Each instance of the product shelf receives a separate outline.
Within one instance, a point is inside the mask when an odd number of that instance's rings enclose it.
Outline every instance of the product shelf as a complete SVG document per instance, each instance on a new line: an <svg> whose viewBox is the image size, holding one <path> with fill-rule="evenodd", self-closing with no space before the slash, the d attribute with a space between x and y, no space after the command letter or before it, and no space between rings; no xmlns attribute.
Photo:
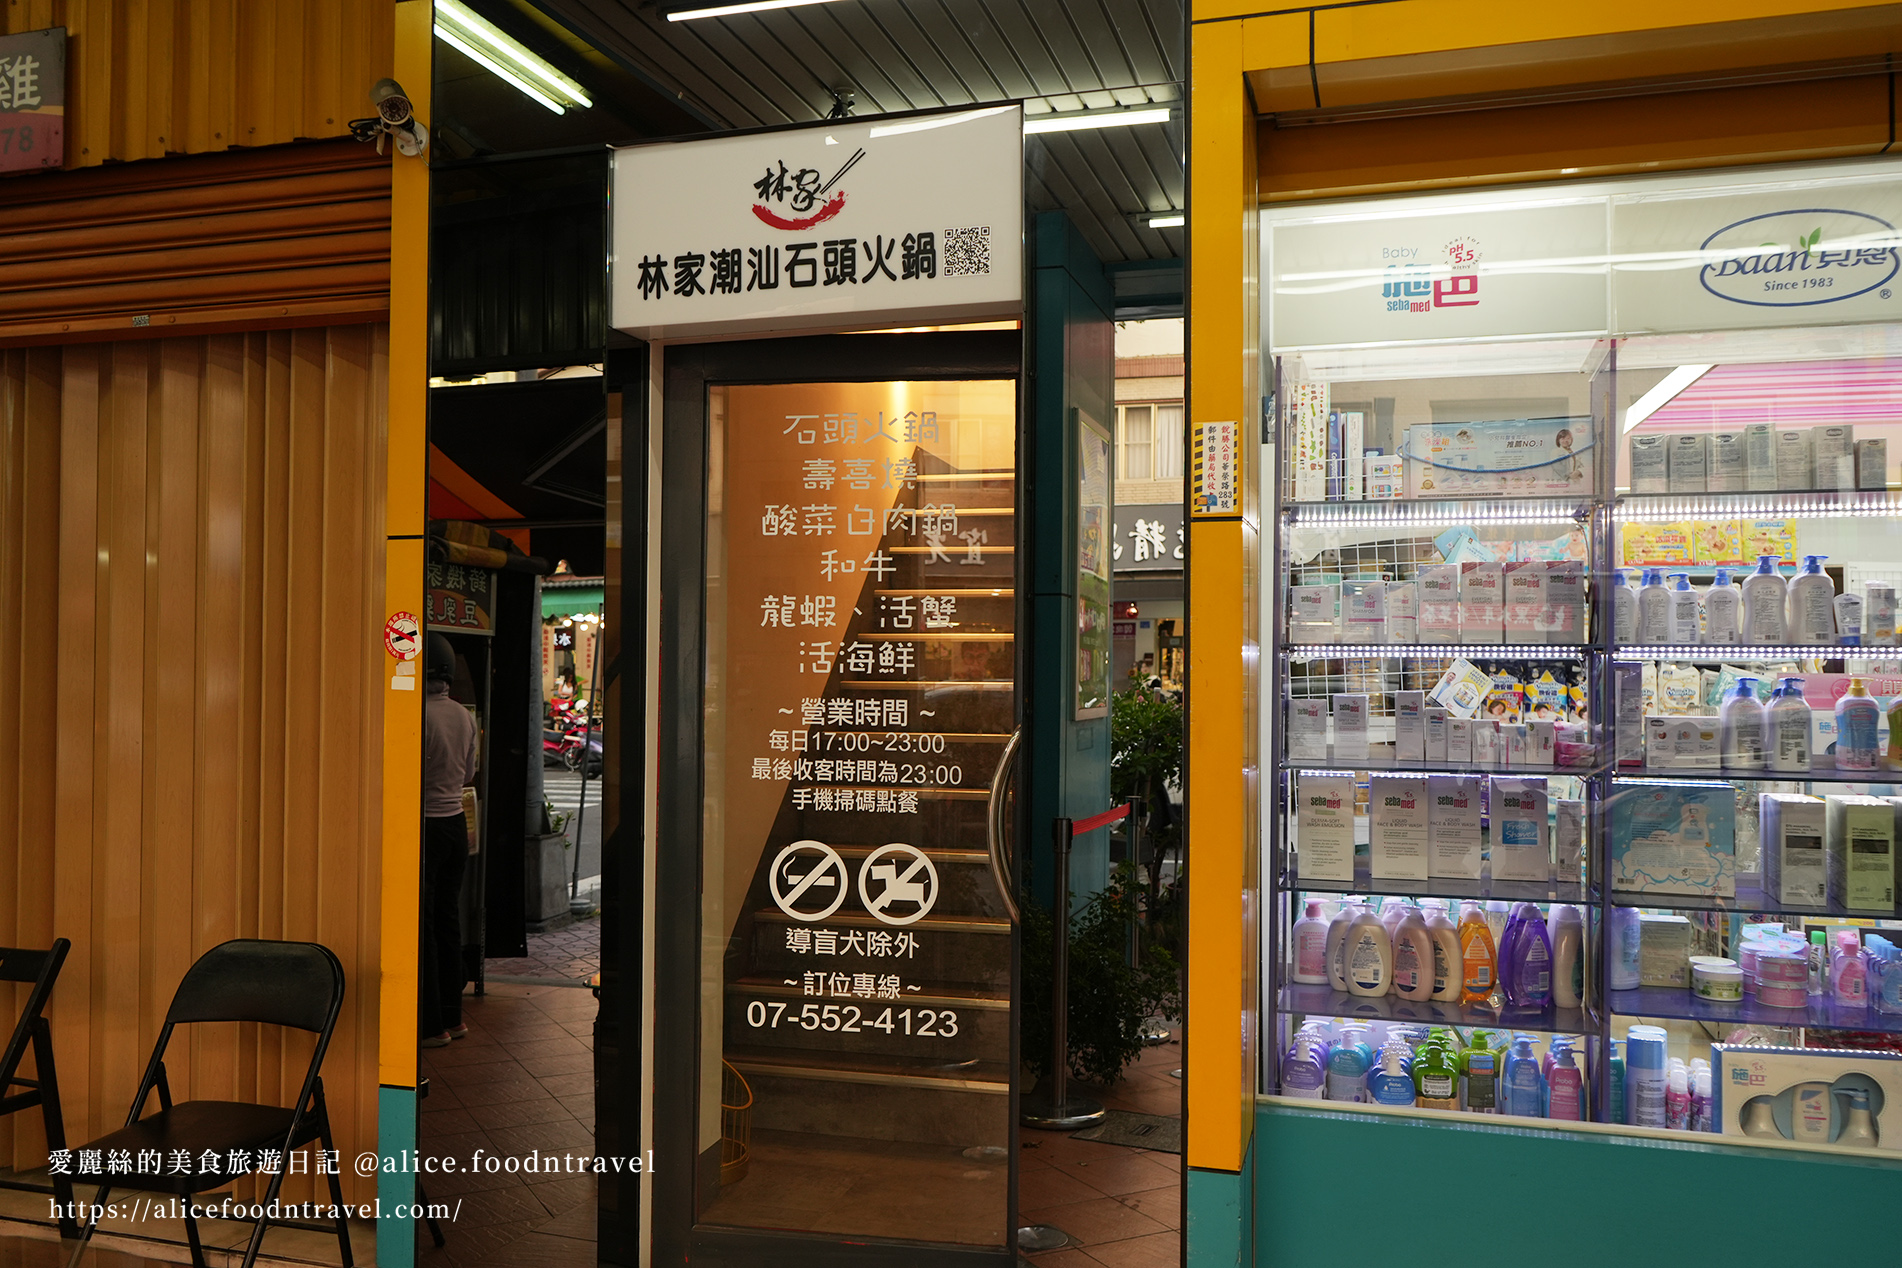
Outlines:
<svg viewBox="0 0 1902 1268"><path fill-rule="evenodd" d="M1341 758L1287 758L1279 761L1279 768L1288 771L1346 771L1376 773L1439 773L1513 776L1528 775L1556 777L1590 778L1606 769L1601 765L1575 766L1520 765L1482 767L1475 765L1456 767L1445 762L1403 761L1372 754L1369 759ZM1897 774L1897 781L1902 783L1902 774Z"/></svg>
<svg viewBox="0 0 1902 1268"><path fill-rule="evenodd" d="M1614 659L1627 661L1664 660L1714 664L1748 661L1779 661L1797 659L1902 659L1902 647L1847 644L1764 645L1721 644L1635 644L1614 646L1610 652Z"/></svg>
<svg viewBox="0 0 1902 1268"><path fill-rule="evenodd" d="M1880 1014L1866 1007L1839 1005L1826 996L1812 996L1803 1009L1774 1007L1761 1003L1755 995L1747 994L1741 1002L1719 1003L1698 998L1689 988L1663 987L1642 987L1628 990L1611 990L1606 993L1607 1006L1613 1014L1628 1017L1651 1017L1693 1021L1719 1025L1743 1023L1902 1033L1902 1015Z"/></svg>
<svg viewBox="0 0 1902 1268"><path fill-rule="evenodd" d="M1415 880L1370 877L1364 870L1358 870L1354 882L1304 879L1290 872L1283 875L1280 888L1299 897L1306 894L1424 897L1463 900L1582 904L1593 897L1582 882L1504 880L1439 877Z"/></svg>
<svg viewBox="0 0 1902 1268"><path fill-rule="evenodd" d="M1612 905L1620 907L1691 911L1711 911L1735 914L1778 915L1829 920L1902 918L1902 908L1851 911L1835 905L1809 906L1781 903L1765 892L1754 875L1748 875L1737 883L1735 897L1726 897L1615 890L1609 895Z"/></svg>
<svg viewBox="0 0 1902 1268"><path fill-rule="evenodd" d="M1687 519L1722 518L1805 518L1884 517L1902 515L1902 492L1891 490L1812 490L1779 492L1771 491L1659 494L1620 493L1612 508L1614 519L1625 522L1670 522Z"/></svg>
<svg viewBox="0 0 1902 1268"><path fill-rule="evenodd" d="M1807 773L1711 768L1706 769L1621 767L1612 772L1617 781L1636 780L1673 779L1745 783L1859 784L1902 784L1902 771L1881 769L1869 771L1854 770L1814 769Z"/></svg>
<svg viewBox="0 0 1902 1268"><path fill-rule="evenodd" d="M1581 644L1451 644L1306 643L1286 643L1279 649L1283 655L1295 659L1424 658L1478 657L1491 660L1521 660L1582 659L1593 647Z"/></svg>
<svg viewBox="0 0 1902 1268"><path fill-rule="evenodd" d="M1326 985L1288 983L1281 988L1277 1006L1278 1012L1338 1017L1533 1031L1566 1034L1596 1033L1596 1026L1581 1009L1564 1009L1554 1006L1543 1009L1494 1009L1481 1005L1406 1001L1395 996L1367 997L1336 991Z"/></svg>
<svg viewBox="0 0 1902 1268"><path fill-rule="evenodd" d="M1400 499L1281 503L1281 515L1289 525L1305 528L1415 526L1445 527L1453 523L1477 528L1549 525L1569 526L1588 518L1592 508L1590 501L1571 496L1550 498L1404 500Z"/></svg>

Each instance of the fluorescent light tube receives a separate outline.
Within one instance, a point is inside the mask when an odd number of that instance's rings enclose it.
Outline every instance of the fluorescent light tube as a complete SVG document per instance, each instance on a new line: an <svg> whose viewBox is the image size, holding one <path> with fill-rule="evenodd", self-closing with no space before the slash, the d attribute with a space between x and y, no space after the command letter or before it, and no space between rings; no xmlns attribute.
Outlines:
<svg viewBox="0 0 1902 1268"><path fill-rule="evenodd" d="M1174 212L1163 214L1158 214L1148 217L1146 221L1148 227L1155 229L1184 226L1186 222L1186 213Z"/></svg>
<svg viewBox="0 0 1902 1268"><path fill-rule="evenodd" d="M750 0L750 2L679 10L667 13L666 18L671 22L727 16L830 2L830 0Z"/></svg>
<svg viewBox="0 0 1902 1268"><path fill-rule="evenodd" d="M562 114L568 106L591 107L593 103L580 85L457 0L436 0L434 34L554 113Z"/></svg>
<svg viewBox="0 0 1902 1268"><path fill-rule="evenodd" d="M1171 107L1090 113L1048 114L1027 118L1024 125L1024 134L1059 132L1168 122L1172 113Z"/></svg>
<svg viewBox="0 0 1902 1268"><path fill-rule="evenodd" d="M1628 432L1644 421L1714 367L1707 365L1681 365L1669 372L1664 379L1638 399L1627 411L1622 430Z"/></svg>

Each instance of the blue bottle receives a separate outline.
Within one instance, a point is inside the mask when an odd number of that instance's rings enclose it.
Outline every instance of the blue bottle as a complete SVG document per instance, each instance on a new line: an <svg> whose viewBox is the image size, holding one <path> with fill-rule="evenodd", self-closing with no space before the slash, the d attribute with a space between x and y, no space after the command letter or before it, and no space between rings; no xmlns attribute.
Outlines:
<svg viewBox="0 0 1902 1268"><path fill-rule="evenodd" d="M1531 1117L1545 1117L1545 1081L1538 1058L1533 1054L1533 1040L1522 1036L1515 1039L1505 1063L1502 1083L1503 1113Z"/></svg>
<svg viewBox="0 0 1902 1268"><path fill-rule="evenodd" d="M1365 1078L1371 1063L1371 1054L1363 1043L1356 1042L1354 1036L1344 1035L1340 1043L1335 1044L1328 1058L1326 1069L1325 1094L1328 1100L1364 1103L1367 1097Z"/></svg>
<svg viewBox="0 0 1902 1268"><path fill-rule="evenodd" d="M1624 1105L1625 1101L1625 1061L1621 1051L1621 1041L1614 1039L1609 1042L1607 1065L1609 1092L1604 1122L1622 1125L1625 1121Z"/></svg>

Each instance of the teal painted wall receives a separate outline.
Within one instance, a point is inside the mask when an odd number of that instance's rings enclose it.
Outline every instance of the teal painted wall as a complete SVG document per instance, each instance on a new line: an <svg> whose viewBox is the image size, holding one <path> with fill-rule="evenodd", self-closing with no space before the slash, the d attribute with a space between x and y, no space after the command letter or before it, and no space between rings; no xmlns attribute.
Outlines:
<svg viewBox="0 0 1902 1268"><path fill-rule="evenodd" d="M1019 467L1028 474L1031 548L1027 577L1033 604L1027 710L1032 722L1026 766L1030 796L1031 839L1020 846L1037 901L1053 902L1052 821L1059 817L1082 818L1109 808L1109 719L1074 720L1076 675L1078 468L1077 413L1093 419L1114 437L1114 300L1107 272L1063 212L1037 214L1032 220L1028 388L1033 451ZM1100 830L1077 840L1072 853L1071 890L1077 896L1093 895L1109 880L1108 831Z"/></svg>
<svg viewBox="0 0 1902 1268"><path fill-rule="evenodd" d="M410 1170L417 1146L418 1101L415 1089L380 1086L378 1104L378 1147L380 1158L377 1197L380 1207L377 1231L377 1268L412 1268L415 1262L417 1230L421 1221L397 1217L391 1213L416 1201L415 1175Z"/></svg>
<svg viewBox="0 0 1902 1268"><path fill-rule="evenodd" d="M1412 1267L1470 1264L1508 1252L1542 1268L1645 1268L1694 1264L1894 1264L1902 1261L1902 1158L1897 1163L1703 1143L1687 1136L1682 1142L1275 1107L1260 1110L1255 1137L1255 1263L1277 1265L1333 1259L1353 1246L1379 1256L1382 1246Z"/></svg>
<svg viewBox="0 0 1902 1268"><path fill-rule="evenodd" d="M1255 1148L1251 1139L1240 1173L1186 1167L1186 1200L1183 1233L1186 1243L1186 1262L1189 1268L1247 1268L1254 1263L1252 1201L1255 1185Z"/></svg>

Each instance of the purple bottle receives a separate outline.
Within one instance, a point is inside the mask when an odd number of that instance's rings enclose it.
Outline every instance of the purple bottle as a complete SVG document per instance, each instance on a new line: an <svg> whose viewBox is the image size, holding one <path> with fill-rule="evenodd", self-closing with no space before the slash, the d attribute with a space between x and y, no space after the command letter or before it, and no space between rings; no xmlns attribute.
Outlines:
<svg viewBox="0 0 1902 1268"><path fill-rule="evenodd" d="M1508 1005L1516 1007L1545 1008L1551 1004L1552 953L1551 942L1543 916L1534 904L1527 903L1520 906L1526 913L1518 925L1516 938L1510 930L1511 948L1501 956L1501 973Z"/></svg>
<svg viewBox="0 0 1902 1268"><path fill-rule="evenodd" d="M1512 905L1506 926L1499 940L1497 951L1497 961L1501 982L1508 1003L1512 1002L1511 987L1506 978L1506 970L1512 950L1517 943L1525 921L1525 908L1530 904L1519 902Z"/></svg>

